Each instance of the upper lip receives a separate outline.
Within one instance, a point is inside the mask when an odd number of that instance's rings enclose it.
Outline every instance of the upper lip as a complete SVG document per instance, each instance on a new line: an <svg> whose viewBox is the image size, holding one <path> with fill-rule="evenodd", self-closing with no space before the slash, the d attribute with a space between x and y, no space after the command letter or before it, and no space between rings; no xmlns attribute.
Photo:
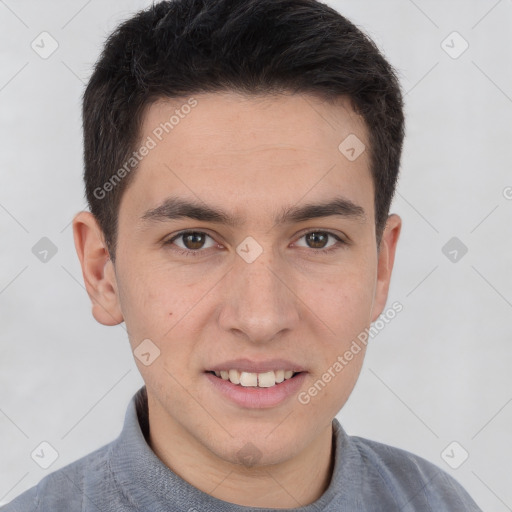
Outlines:
<svg viewBox="0 0 512 512"><path fill-rule="evenodd" d="M207 369L207 371L217 371L235 369L241 371L252 373L264 373L269 371L286 370L291 370L295 372L302 372L306 370L300 365L291 361L283 359L271 359L260 361L245 359L236 359L223 362L212 366Z"/></svg>

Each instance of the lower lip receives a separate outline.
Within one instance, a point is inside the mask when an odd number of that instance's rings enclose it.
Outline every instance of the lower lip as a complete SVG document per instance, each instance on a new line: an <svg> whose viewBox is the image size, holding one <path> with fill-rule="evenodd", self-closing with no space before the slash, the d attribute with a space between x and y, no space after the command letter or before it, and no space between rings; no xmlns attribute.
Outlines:
<svg viewBox="0 0 512 512"><path fill-rule="evenodd" d="M244 387L240 385L235 385L228 380L224 380L210 373L204 373L215 389L237 405L241 407L253 409L274 407L280 404L290 397L296 395L304 381L307 372L301 372L295 376L271 387L266 388L254 387Z"/></svg>

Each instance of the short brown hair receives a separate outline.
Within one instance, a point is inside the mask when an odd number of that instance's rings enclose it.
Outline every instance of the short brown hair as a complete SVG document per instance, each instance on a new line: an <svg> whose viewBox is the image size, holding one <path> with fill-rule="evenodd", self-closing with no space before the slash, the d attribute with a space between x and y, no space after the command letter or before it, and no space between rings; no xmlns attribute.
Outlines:
<svg viewBox="0 0 512 512"><path fill-rule="evenodd" d="M374 186L376 238L379 244L397 183L404 133L403 102L398 80L393 69L370 39L349 21L333 9L315 0L175 0L156 3L125 21L109 36L85 91L83 99L84 177L87 201L103 232L111 259L115 258L118 210L122 195L135 172L123 173L123 179L111 184L115 174L130 158L136 148L145 110L154 100L230 90L251 94L288 92L313 94L328 100L348 95L356 112L363 116L369 133L371 170Z"/></svg>

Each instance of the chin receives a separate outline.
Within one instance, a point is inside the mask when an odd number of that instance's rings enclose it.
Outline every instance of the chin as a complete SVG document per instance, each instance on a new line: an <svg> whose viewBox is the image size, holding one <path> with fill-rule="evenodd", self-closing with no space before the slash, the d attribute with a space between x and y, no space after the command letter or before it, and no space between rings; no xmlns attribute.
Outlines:
<svg viewBox="0 0 512 512"><path fill-rule="evenodd" d="M305 439L299 439L298 434L290 431L290 424L287 428L284 426L277 428L282 428L282 432L272 432L272 429L261 430L258 432L251 432L251 429L240 429L238 434L233 431L229 432L234 436L222 445L217 442L215 446L207 447L214 454L221 459L231 464L243 465L249 468L253 467L273 465L283 463L291 459L295 456L302 450L305 443Z"/></svg>

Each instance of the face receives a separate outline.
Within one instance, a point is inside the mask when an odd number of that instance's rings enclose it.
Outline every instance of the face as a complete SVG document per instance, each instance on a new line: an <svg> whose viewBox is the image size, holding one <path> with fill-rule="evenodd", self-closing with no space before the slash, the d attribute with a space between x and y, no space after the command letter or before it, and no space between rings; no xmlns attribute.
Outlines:
<svg viewBox="0 0 512 512"><path fill-rule="evenodd" d="M115 266L106 259L103 289L95 291L96 319L109 325L124 319L133 351L145 356L135 359L147 387L151 424L175 433L205 452L225 461L237 463L247 450L263 464L283 462L305 450L330 424L351 393L361 369L366 348L362 343L349 360L344 356L362 331L382 312L386 300L395 246L400 228L399 217L391 216L378 254L374 218L374 189L369 168L369 150L352 159L338 147L352 133L369 148L366 126L345 99L331 106L311 96L245 97L232 93L195 95L194 102L173 100L156 102L147 110L142 128L141 145L151 139L156 143L142 160L121 201ZM179 119L167 133L160 128L179 110Z"/></svg>

